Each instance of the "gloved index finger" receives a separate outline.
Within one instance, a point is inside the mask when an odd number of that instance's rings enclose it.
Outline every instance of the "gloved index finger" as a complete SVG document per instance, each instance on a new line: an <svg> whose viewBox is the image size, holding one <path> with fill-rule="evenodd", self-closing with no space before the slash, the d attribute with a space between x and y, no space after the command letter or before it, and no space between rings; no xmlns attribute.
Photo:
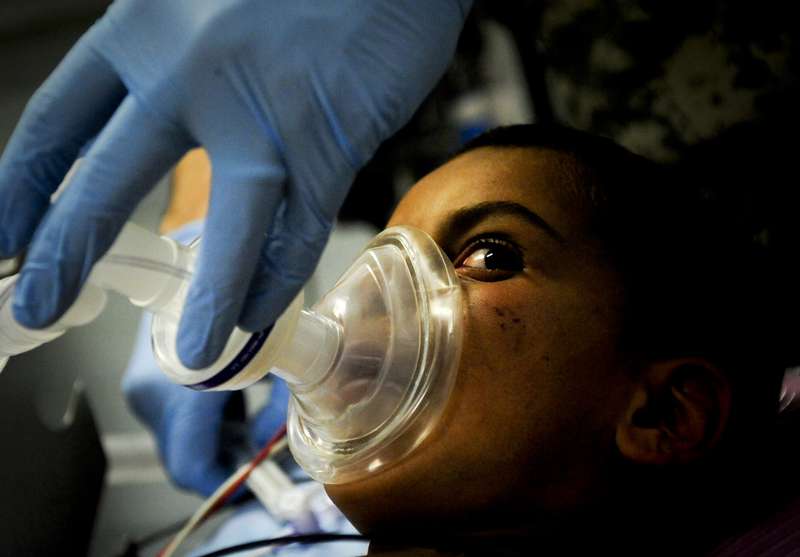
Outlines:
<svg viewBox="0 0 800 557"><path fill-rule="evenodd" d="M177 340L177 349L180 360L189 368L199 369L211 365L220 354L241 313L245 296L253 275L267 231L283 196L285 172L277 154L273 152L250 159L234 161L217 157L211 152L213 180L209 209L197 266L183 312Z"/></svg>
<svg viewBox="0 0 800 557"><path fill-rule="evenodd" d="M265 243L259 265L250 287L240 322L245 327L255 330L266 326L276 319L312 275L330 234L333 216L340 206L344 194L331 187L333 193L325 199L325 207L320 207L301 187L295 187L286 195L286 202Z"/></svg>
<svg viewBox="0 0 800 557"><path fill-rule="evenodd" d="M17 254L29 243L40 220L49 207L50 197L61 182L84 144L101 130L126 95L125 88L110 64L96 53L92 47L94 32L90 30L74 47L30 100L0 160L0 258L10 257Z"/></svg>
<svg viewBox="0 0 800 557"><path fill-rule="evenodd" d="M286 423L290 392L288 387L284 380L277 377L272 377L269 398L264 407L259 410L258 414L254 417L251 427L253 440L258 447L262 447L278 430L282 426Z"/></svg>
<svg viewBox="0 0 800 557"><path fill-rule="evenodd" d="M71 183L56 202L37 231L27 255L15 293L14 316L23 325L33 328L44 327L54 322L69 308L95 263L108 249L140 200L191 145L186 137L142 108L133 97L128 97L121 105L83 160Z"/></svg>

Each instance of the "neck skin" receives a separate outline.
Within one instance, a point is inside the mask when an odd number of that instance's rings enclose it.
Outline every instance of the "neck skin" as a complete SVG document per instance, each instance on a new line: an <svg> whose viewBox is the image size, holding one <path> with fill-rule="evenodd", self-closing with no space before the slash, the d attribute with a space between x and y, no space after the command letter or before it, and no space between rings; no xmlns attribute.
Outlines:
<svg viewBox="0 0 800 557"><path fill-rule="evenodd" d="M524 528L488 529L457 535L442 535L434 537L376 538L370 544L368 554L383 557L447 557L481 555L506 556L524 556L536 553L544 555L605 554L620 556L642 555L642 547L648 555L658 555L693 554L685 550L693 546L679 535L672 537L680 528L667 524L646 524L640 520L633 522L611 509L599 509L595 512L541 521L534 527Z"/></svg>
<svg viewBox="0 0 800 557"><path fill-rule="evenodd" d="M399 524L385 535L373 534L369 554L380 556L449 557L455 555L605 554L614 555L705 555L725 540L750 531L764 519L768 519L800 496L800 489L787 482L800 465L800 451L795 443L785 442L800 435L800 417L796 416L779 427L758 427L759 439L749 439L740 451L727 450L707 460L688 467L680 474L666 467L656 468L640 466L617 460L605 491L593 503L572 514L527 516L523 519L517 514L507 512L490 528L486 528L486 520L476 519L472 525L451 529L437 523L436 530L425 535ZM502 514L499 509L492 516Z"/></svg>
<svg viewBox="0 0 800 557"><path fill-rule="evenodd" d="M526 556L534 553L547 554L571 554L583 551L597 553L598 548L607 549L616 555L635 554L641 550L641 545L632 546L629 552L622 549L626 546L617 539L613 539L607 534L620 521L614 510L597 508L593 511L586 510L568 515L555 516L542 514L534 518L529 516L517 526L479 528L458 532L437 531L425 533L405 531L401 527L386 535L374 535L367 554L383 557L445 557L481 555L506 556ZM509 525L513 518L507 516Z"/></svg>
<svg viewBox="0 0 800 557"><path fill-rule="evenodd" d="M708 477L719 477L713 471L693 470L685 476L677 477L665 470L641 472L624 466L619 472L625 481L595 504L571 515L528 517L526 526L474 529L456 534L433 532L426 535L399 530L392 536L374 536L368 554L384 557L441 557L483 555L579 554L640 555L704 555L729 536L752 528L761 516L777 512L785 494L775 482L780 480L766 472L778 464L773 456L762 451L763 460L745 467L737 466L736 481L713 481Z"/></svg>

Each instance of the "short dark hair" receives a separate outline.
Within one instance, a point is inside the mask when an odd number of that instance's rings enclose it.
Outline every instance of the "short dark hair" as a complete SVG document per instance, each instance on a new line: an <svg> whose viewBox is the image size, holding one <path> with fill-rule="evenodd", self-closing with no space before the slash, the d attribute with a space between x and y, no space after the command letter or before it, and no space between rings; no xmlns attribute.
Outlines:
<svg viewBox="0 0 800 557"><path fill-rule="evenodd" d="M788 365L787 324L775 318L782 296L777 294L776 277L769 253L736 211L718 201L696 177L680 165L668 167L636 155L611 140L563 126L527 124L496 128L467 143L459 153L485 147L528 147L555 151L572 157L584 176L577 194L582 206L586 208L593 236L601 243L613 267L620 273L623 290L623 348L648 359L663 359L685 356L704 357L720 367L732 383L734 402L728 433L740 437L742 427L755 432L776 416L782 375Z"/></svg>

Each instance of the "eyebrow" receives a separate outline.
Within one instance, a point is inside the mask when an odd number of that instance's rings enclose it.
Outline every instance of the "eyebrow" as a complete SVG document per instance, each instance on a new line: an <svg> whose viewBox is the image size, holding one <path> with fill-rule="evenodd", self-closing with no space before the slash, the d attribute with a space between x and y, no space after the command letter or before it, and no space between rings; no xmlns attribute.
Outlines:
<svg viewBox="0 0 800 557"><path fill-rule="evenodd" d="M491 216L510 215L521 217L534 226L540 229L560 244L565 244L565 239L559 232L539 215L521 204L509 201L492 201L481 203L454 211L448 218L444 226L444 230L448 237L454 238L462 235L482 221Z"/></svg>

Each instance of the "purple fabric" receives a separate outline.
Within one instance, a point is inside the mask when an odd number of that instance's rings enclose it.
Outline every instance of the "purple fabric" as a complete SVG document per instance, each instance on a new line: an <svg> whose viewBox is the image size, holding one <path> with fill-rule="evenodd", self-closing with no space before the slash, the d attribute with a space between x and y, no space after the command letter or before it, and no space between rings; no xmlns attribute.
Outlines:
<svg viewBox="0 0 800 557"><path fill-rule="evenodd" d="M800 498L796 498L782 510L763 520L747 531L732 537L722 543L710 553L708 557L729 557L733 556L758 557L775 557L800 556Z"/></svg>

